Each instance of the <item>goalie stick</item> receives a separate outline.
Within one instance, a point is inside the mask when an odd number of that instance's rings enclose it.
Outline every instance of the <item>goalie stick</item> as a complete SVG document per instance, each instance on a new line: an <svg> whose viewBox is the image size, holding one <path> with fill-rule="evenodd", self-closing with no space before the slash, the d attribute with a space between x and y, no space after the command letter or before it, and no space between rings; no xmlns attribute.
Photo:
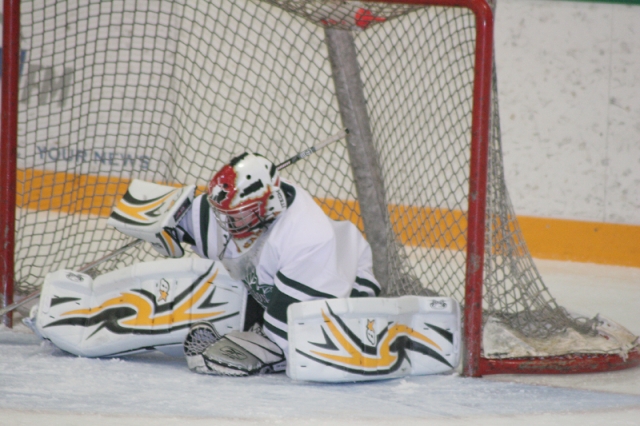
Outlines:
<svg viewBox="0 0 640 426"><path fill-rule="evenodd" d="M301 152L283 162L276 166L276 168L278 171L283 169L307 157L330 144L339 140L347 136L349 130L345 128L345 129L338 133Z"/></svg>
<svg viewBox="0 0 640 426"><path fill-rule="evenodd" d="M297 154L276 166L277 170L281 170L309 156L332 143L342 139L348 135L349 130L345 128L341 131L321 141L315 145ZM77 272L84 272L122 253L130 248L134 247L142 243L143 239L138 239L130 243L99 259L81 266ZM41 291L40 289L33 292L20 301L9 305L0 310L0 317L5 315L26 304L31 301L36 300L40 295Z"/></svg>

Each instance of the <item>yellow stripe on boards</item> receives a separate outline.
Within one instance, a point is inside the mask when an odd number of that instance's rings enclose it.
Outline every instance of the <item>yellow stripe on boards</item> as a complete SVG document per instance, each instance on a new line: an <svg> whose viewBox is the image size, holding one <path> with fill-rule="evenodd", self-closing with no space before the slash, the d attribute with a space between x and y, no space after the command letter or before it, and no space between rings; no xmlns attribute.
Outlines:
<svg viewBox="0 0 640 426"><path fill-rule="evenodd" d="M518 221L525 241L533 257L546 259L640 267L640 226L518 216ZM90 214L107 217L117 202L126 192L131 180L91 175L82 175L33 169L17 170L17 207L35 210L52 210L75 214ZM460 211L409 206L390 205L389 212L395 232L402 243L414 246L456 250L466 250L465 234L467 223L464 213ZM318 203L331 218L352 221L360 230L364 229L357 202L324 198L316 198ZM205 192L205 187L198 187L197 193Z"/></svg>
<svg viewBox="0 0 640 426"><path fill-rule="evenodd" d="M636 267L640 267L640 226L521 216L516 217L528 250L534 258ZM467 227L466 215L460 211L400 206L391 205L389 209L394 230L402 243L415 246L457 250L465 250L466 246L465 232ZM325 199L318 200L325 213L334 219L338 219L340 214L352 221L362 230L364 229L359 213L359 207L356 202Z"/></svg>
<svg viewBox="0 0 640 426"><path fill-rule="evenodd" d="M455 250L464 250L466 246L466 236L467 220L465 215L462 211L411 206L389 205L389 216L398 239L404 244L415 246ZM345 201L333 199L316 198L316 200L326 214L334 220L349 220L358 226L360 230L364 232L364 228L360 214L359 204L354 201Z"/></svg>
<svg viewBox="0 0 640 426"><path fill-rule="evenodd" d="M116 201L126 193L131 180L92 175L74 174L33 169L19 170L17 172L17 192L16 201L17 207L35 210L49 210L60 211L72 214L89 214L101 216L109 216Z"/></svg>
<svg viewBox="0 0 640 426"><path fill-rule="evenodd" d="M545 259L605 264L635 267L640 267L640 226L541 218L534 217L518 216L518 220L526 243L533 257Z"/></svg>

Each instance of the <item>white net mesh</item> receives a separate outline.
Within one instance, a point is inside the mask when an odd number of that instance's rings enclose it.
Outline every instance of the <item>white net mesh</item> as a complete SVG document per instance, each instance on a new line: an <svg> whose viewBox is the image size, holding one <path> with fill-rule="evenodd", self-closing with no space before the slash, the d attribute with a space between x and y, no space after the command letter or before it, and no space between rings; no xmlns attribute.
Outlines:
<svg viewBox="0 0 640 426"><path fill-rule="evenodd" d="M33 0L22 2L22 47L26 52L20 84L18 198L16 264L18 293L25 294L38 287L47 271L78 267L124 245L126 238L105 227L106 217L132 178L171 184L197 184L201 191L214 172L233 156L245 151L259 152L278 163L343 128L325 37L326 28L350 31L354 38L377 161L381 169L389 223L388 256L390 278L384 283L386 295L440 293L464 302L468 188L475 45L475 19L466 9L313 1L157 1L65 2ZM495 95L488 192L484 297L485 318L492 318L529 337L544 338L570 329L594 335L594 321L575 320L558 307L537 273L522 239L504 184L497 105ZM343 142L283 171L284 175L306 187L331 218L354 221L363 229L349 153ZM144 249L123 255L100 266L102 272L155 256Z"/></svg>

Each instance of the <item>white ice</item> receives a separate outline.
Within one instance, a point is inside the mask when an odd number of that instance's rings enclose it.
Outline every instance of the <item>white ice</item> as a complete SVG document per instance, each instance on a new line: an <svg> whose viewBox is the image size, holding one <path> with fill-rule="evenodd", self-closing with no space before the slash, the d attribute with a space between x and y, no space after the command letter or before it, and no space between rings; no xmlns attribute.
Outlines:
<svg viewBox="0 0 640 426"><path fill-rule="evenodd" d="M283 375L242 378L222 378L196 375L188 370L183 359L170 357L156 352L119 359L88 359L68 356L49 344L43 343L24 326L18 323L13 330L0 327L0 425L142 425L146 424L179 425L346 425L515 425L640 425L640 368L607 373L554 376L524 376L504 375L473 379L452 375L416 377L370 383L330 385L293 382ZM636 334L640 334L640 269L547 261L536 261L549 288L560 304L574 311L592 315L600 313L624 325Z"/></svg>

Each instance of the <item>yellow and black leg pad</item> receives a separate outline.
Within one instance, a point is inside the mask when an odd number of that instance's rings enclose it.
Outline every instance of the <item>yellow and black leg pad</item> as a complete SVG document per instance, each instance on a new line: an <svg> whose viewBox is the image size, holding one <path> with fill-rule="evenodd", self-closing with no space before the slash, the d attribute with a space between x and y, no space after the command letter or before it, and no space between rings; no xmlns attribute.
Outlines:
<svg viewBox="0 0 640 426"><path fill-rule="evenodd" d="M397 298L356 298L321 300L291 304L288 310L288 339L289 343L287 373L291 379L324 382L368 381L415 375L447 373L453 371L459 363L461 334L459 304L451 298L434 297L404 296Z"/></svg>
<svg viewBox="0 0 640 426"><path fill-rule="evenodd" d="M243 283L231 278L220 263L209 260L192 258L188 259L168 259L160 261L141 263L101 275L94 279L88 275L68 270L60 270L46 275L38 308L32 321L38 333L64 351L81 356L91 357L116 356L156 349L176 355L182 355L182 345L191 325L202 321L212 323L221 335L243 328L248 294Z"/></svg>

